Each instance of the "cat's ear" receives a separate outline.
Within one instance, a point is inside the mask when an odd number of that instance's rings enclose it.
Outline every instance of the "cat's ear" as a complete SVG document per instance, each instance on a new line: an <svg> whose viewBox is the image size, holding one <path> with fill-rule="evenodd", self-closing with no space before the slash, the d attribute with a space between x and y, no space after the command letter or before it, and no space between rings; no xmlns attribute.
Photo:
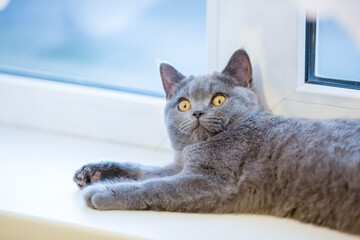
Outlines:
<svg viewBox="0 0 360 240"><path fill-rule="evenodd" d="M252 69L249 57L245 50L240 49L235 52L231 57L227 65L223 71L221 73L225 75L231 77L236 80L239 85L245 87L252 87Z"/></svg>
<svg viewBox="0 0 360 240"><path fill-rule="evenodd" d="M166 97L167 99L171 98L171 95L176 91L178 84L181 80L185 78L185 76L184 76L173 67L170 65L166 63L161 63L160 68L160 72L163 84L164 89L166 93Z"/></svg>

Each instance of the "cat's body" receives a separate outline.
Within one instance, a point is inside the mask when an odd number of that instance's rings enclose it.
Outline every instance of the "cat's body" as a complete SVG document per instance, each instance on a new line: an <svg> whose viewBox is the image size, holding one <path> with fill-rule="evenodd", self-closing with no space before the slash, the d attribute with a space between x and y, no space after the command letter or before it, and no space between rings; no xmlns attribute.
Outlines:
<svg viewBox="0 0 360 240"><path fill-rule="evenodd" d="M165 120L175 153L175 163L163 168L148 167L134 164L116 163L105 163L87 164L75 173L74 181L81 187L85 187L84 197L89 207L101 210L114 209L175 211L188 212L244 213L268 214L283 217L288 217L360 235L360 120L329 120L325 121L288 118L268 114L263 110L251 88L251 65L245 52L240 50L235 53L222 74L186 78L168 65L162 65L161 72L168 100L165 112Z"/></svg>

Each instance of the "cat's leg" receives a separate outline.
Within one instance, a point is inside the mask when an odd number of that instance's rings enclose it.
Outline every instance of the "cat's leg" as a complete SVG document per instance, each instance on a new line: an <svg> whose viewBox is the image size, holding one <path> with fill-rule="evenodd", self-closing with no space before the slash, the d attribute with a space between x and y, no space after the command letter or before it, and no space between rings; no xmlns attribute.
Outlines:
<svg viewBox="0 0 360 240"><path fill-rule="evenodd" d="M83 166L75 172L73 179L77 186L82 189L93 183L99 182L103 180L116 180L120 181L125 180L142 180L154 177L159 177L172 175L177 173L181 170L180 166L174 164L163 167L158 167L144 166L139 164L131 163L105 162L101 162L97 163L93 163L87 164Z"/></svg>
<svg viewBox="0 0 360 240"><path fill-rule="evenodd" d="M140 182L129 182L108 184L104 183L97 184L90 186L84 190L83 195L87 205L92 208L100 210L108 210L112 209L127 210L147 210L170 211L193 212L213 212L217 209L220 209L223 201L229 193L229 186L223 188L215 177L191 174L181 174L160 178L155 178Z"/></svg>

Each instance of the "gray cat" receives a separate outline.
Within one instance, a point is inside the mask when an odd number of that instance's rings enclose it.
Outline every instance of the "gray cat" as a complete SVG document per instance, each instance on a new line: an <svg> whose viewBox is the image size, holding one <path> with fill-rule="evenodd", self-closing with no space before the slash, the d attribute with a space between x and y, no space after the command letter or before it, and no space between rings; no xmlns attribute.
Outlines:
<svg viewBox="0 0 360 240"><path fill-rule="evenodd" d="M274 116L264 111L252 88L252 71L249 58L245 50L238 50L233 55L223 72L210 75L185 77L169 64L161 64L160 70L167 100L165 112L165 120L169 136L175 152L175 161L171 165L164 167L150 167L129 163L106 162L86 164L75 173L74 180L80 188L84 188L83 196L88 206L95 209L146 210L215 213L245 213L266 214L282 217L287 217L355 234L360 234L360 120L307 120Z"/></svg>

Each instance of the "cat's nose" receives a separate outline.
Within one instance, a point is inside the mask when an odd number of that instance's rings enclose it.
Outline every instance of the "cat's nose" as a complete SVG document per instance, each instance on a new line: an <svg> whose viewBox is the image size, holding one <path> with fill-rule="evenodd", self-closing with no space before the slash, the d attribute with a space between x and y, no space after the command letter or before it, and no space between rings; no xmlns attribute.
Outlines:
<svg viewBox="0 0 360 240"><path fill-rule="evenodd" d="M206 113L202 111L194 111L193 113L193 117L194 116L198 119L203 115Z"/></svg>

